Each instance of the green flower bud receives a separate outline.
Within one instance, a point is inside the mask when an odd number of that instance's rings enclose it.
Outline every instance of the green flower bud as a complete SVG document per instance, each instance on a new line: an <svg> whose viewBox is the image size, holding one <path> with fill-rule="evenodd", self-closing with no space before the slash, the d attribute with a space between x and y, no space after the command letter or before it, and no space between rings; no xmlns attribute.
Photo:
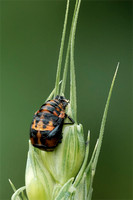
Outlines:
<svg viewBox="0 0 133 200"><path fill-rule="evenodd" d="M51 200L52 192L54 183L53 179L45 167L44 167L39 155L38 155L37 151L34 150L34 147L31 146L31 144L29 144L30 148L29 149L27 162L26 169L26 178L25 176L26 184L26 190L28 197L29 200L45 200L43 199Z"/></svg>
<svg viewBox="0 0 133 200"><path fill-rule="evenodd" d="M85 152L85 145L83 132L83 128L81 124L77 125L76 123L72 125L64 125L63 130L63 136L62 143L58 145L58 147L52 152L45 152L41 151L40 155L41 155L44 165L56 181L58 183L62 185L68 181L71 177L75 177L77 174L82 164L84 158Z"/></svg>

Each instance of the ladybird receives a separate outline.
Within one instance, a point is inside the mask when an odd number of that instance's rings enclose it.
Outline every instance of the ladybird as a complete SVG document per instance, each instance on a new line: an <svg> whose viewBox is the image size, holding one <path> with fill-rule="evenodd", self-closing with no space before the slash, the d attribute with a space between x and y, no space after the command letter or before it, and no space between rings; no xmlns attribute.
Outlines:
<svg viewBox="0 0 133 200"><path fill-rule="evenodd" d="M61 143L62 137L62 130L64 122L64 120L67 116L71 122L66 124L73 124L74 122L74 120L65 113L65 109L69 102L70 101L64 98L66 97L57 95L54 100L49 100L41 106L41 108L35 113L31 124L30 131L30 139L33 146L45 151L53 151L58 144Z"/></svg>

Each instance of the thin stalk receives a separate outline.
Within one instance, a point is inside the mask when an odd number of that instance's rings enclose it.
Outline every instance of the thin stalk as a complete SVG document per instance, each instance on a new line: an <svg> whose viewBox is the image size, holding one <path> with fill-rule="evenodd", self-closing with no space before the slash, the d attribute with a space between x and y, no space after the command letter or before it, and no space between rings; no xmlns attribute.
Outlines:
<svg viewBox="0 0 133 200"><path fill-rule="evenodd" d="M101 125L99 136L98 142L97 145L96 151L94 155L95 156L92 156L91 160L86 170L88 173L88 171L90 168L91 165L91 172L90 170L91 176L91 180L89 192L88 197L89 195L89 199L91 199L92 191L93 191L92 186L95 173L98 160L101 148L104 132L105 125L108 111L110 100L112 93L113 88L117 73L119 67L119 63L118 62L117 66L113 79L111 85L108 96L105 107L102 120Z"/></svg>
<svg viewBox="0 0 133 200"><path fill-rule="evenodd" d="M102 142L103 138L104 130L107 116L109 105L112 92L113 88L117 73L119 66L119 61L116 68L116 69L111 85L107 100L105 107L105 108L101 124L100 133L99 135L98 144L95 156L93 163L93 167L95 171L96 170L96 166L97 166L98 159L100 152Z"/></svg>
<svg viewBox="0 0 133 200"><path fill-rule="evenodd" d="M8 179L11 186L14 192L16 192L16 189L14 185L11 181L12 180Z"/></svg>
<svg viewBox="0 0 133 200"><path fill-rule="evenodd" d="M65 89L67 76L68 67L69 59L70 43L68 43L67 51L66 56L64 69L62 83L60 93L60 95L64 96Z"/></svg>
<svg viewBox="0 0 133 200"><path fill-rule="evenodd" d="M54 94L55 96L59 94L59 86L60 78L61 68L62 62L63 52L65 39L66 29L68 16L69 6L69 2L71 1L67 0L67 3L66 10L64 23L62 35L60 48L58 61L57 70L55 85L55 94Z"/></svg>
<svg viewBox="0 0 133 200"><path fill-rule="evenodd" d="M68 43L66 56L65 60L65 64L64 69L62 83L61 88L60 95L64 95L66 83L67 75L68 67L70 52L70 46L72 31L73 24L75 17L76 12L77 8L78 2L77 0L75 4L74 12L72 20L71 29L70 30L69 39Z"/></svg>
<svg viewBox="0 0 133 200"><path fill-rule="evenodd" d="M99 140L97 140L97 141L94 148L91 158L91 159L85 171L87 174L93 161L95 156L98 144Z"/></svg>
<svg viewBox="0 0 133 200"><path fill-rule="evenodd" d="M72 30L71 42L70 47L70 103L72 112L72 116L75 121L76 124L77 122L77 109L76 94L76 83L75 74L74 59L74 47L75 35L77 22L79 11L81 0L77 0L78 3L74 19Z"/></svg>

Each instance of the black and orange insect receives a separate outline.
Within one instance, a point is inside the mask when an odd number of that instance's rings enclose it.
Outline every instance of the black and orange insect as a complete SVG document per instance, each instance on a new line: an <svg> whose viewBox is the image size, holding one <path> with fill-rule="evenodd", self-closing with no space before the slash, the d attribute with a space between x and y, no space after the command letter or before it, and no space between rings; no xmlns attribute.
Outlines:
<svg viewBox="0 0 133 200"><path fill-rule="evenodd" d="M41 107L35 114L33 118L30 130L30 139L33 146L38 148L42 150L49 151L53 151L58 144L61 143L62 137L62 130L64 122L64 120L67 116L71 123L66 123L69 124L73 124L74 122L74 120L69 117L65 112L65 109L69 102L65 97L57 95L54 100L49 100L41 106Z"/></svg>

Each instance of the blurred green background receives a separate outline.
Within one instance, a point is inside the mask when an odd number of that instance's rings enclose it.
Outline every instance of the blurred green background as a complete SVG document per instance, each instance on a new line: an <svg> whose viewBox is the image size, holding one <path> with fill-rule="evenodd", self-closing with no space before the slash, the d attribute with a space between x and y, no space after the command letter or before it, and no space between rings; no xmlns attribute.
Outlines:
<svg viewBox="0 0 133 200"><path fill-rule="evenodd" d="M132 170L132 156L131 147L132 143L131 130L131 52L132 45L131 40L132 35L131 30L132 26L131 11L131 1L82 1L77 28L75 47L75 58L77 89L78 113L78 121L84 125L85 136L89 128L91 131L91 142L90 151L92 152L98 135L102 116L111 81L118 61L120 61L120 67L111 99L102 148L94 181L94 185L93 200L105 199L108 200L129 200L133 199ZM24 185L25 168L28 149L29 129L33 114L43 103L53 88L54 86L57 62L64 17L66 1L48 0L35 0L13 1L3 0L1 3L1 28L2 32L1 65L2 73L1 110L1 123L0 150L1 154L0 163L0 179L1 193L0 200L8 200L13 192L8 182L9 177L17 188ZM68 28L70 24L74 3L72 0L70 12ZM69 98L68 91L65 97Z"/></svg>

